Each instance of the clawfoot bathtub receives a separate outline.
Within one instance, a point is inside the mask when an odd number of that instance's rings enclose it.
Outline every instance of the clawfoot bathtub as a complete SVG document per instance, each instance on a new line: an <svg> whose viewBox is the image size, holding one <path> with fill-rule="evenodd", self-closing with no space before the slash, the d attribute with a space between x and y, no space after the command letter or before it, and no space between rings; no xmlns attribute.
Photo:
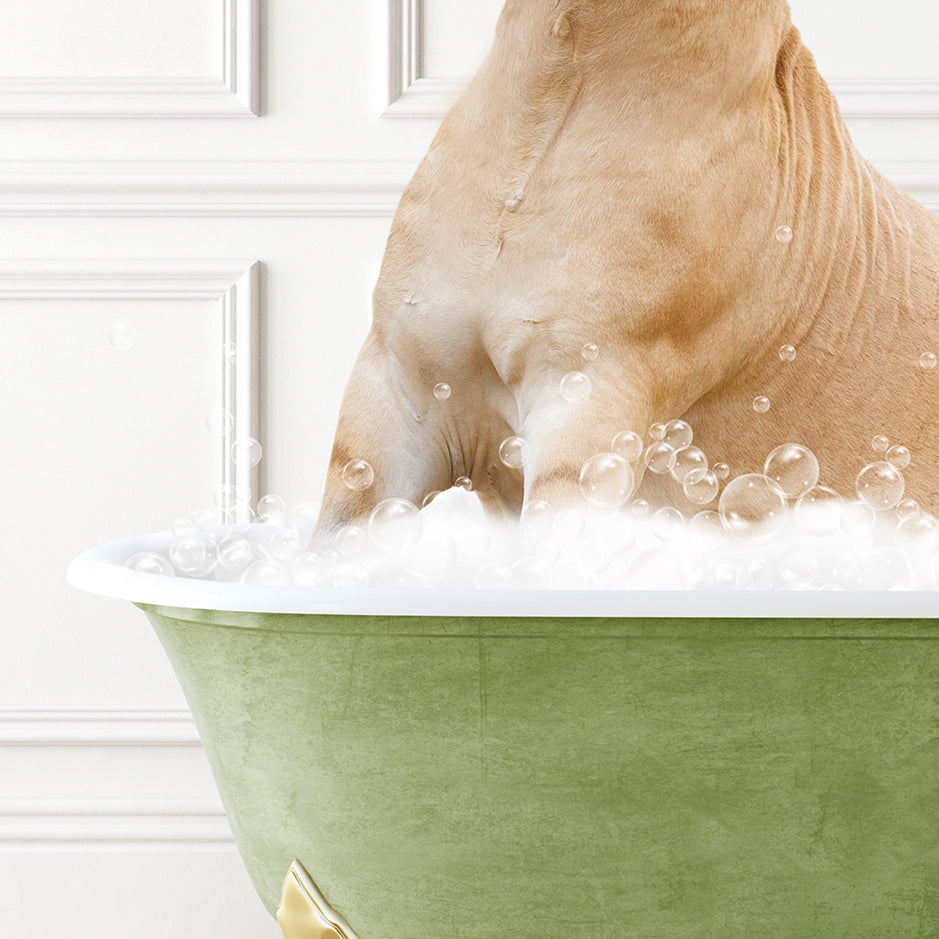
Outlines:
<svg viewBox="0 0 939 939"><path fill-rule="evenodd" d="M720 937L923 937L939 935L939 632L935 594L365 591L221 584L131 572L120 565L133 552L163 546L170 536L150 536L103 546L75 559L68 576L75 586L136 602L152 622L187 696L245 864L261 899L291 939L569 939Z"/></svg>

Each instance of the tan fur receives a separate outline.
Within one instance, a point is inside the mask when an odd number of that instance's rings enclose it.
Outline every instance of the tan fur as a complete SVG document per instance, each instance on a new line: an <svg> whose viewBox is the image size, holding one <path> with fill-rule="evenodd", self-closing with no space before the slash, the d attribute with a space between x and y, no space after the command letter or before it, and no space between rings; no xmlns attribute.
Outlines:
<svg viewBox="0 0 939 939"><path fill-rule="evenodd" d="M481 70L445 121L400 202L374 297L374 325L350 380L341 412L321 524L329 529L367 512L380 499L398 495L416 501L468 474L490 512L511 515L521 507L522 479L497 459L500 440L516 432L534 448L524 481L527 498L574 500L578 466L625 428L645 434L651 422L683 416L693 424L696 444L738 473L759 470L767 452L781 442L800 441L818 454L823 482L850 496L876 433L911 447L907 492L935 511L939 508L939 373L917 367L922 351L938 351L939 220L881 176L855 151L832 96L780 0L509 0L500 18L496 42ZM349 493L339 478L349 457L367 459L376 470L376 485L364 495ZM592 377L594 393L583 405L568 405L557 393L562 375L579 368ZM599 345L598 360L585 364L579 352L586 341ZM446 403L433 398L435 383L448 381L454 392ZM799 350L794 363L781 363L777 351L786 342ZM757 394L770 397L771 410L758 416L750 405ZM665 487L652 495L681 504L680 489ZM773 237L783 224L795 231L788 246Z"/></svg>

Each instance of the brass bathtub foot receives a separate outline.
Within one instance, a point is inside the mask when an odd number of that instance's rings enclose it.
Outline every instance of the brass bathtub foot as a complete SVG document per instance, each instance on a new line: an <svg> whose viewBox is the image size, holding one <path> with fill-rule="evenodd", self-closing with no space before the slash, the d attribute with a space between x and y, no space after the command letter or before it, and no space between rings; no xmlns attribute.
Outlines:
<svg viewBox="0 0 939 939"><path fill-rule="evenodd" d="M340 915L330 907L307 872L298 860L294 860L285 879L281 902L277 910L277 919L282 929L285 939L357 939Z"/></svg>

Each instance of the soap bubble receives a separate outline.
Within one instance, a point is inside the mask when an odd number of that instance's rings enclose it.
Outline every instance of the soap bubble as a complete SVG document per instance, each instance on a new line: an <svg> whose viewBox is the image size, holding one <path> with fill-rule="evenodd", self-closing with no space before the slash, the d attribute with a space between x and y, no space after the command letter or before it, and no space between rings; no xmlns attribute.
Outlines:
<svg viewBox="0 0 939 939"><path fill-rule="evenodd" d="M263 522L278 523L284 520L286 516L286 504L283 498L274 494L268 494L258 500L257 507L257 511L258 519Z"/></svg>
<svg viewBox="0 0 939 939"><path fill-rule="evenodd" d="M132 324L124 322L116 322L110 328L108 334L108 339L111 346L118 350L125 351L134 345L136 338L136 329Z"/></svg>
<svg viewBox="0 0 939 939"><path fill-rule="evenodd" d="M677 540L683 532L685 520L681 512L673 507L663 507L655 512L652 518L652 533L661 540L669 542Z"/></svg>
<svg viewBox="0 0 939 939"><path fill-rule="evenodd" d="M570 508L559 511L552 522L552 531L558 538L567 543L576 542L583 534L586 524L585 516L579 510Z"/></svg>
<svg viewBox="0 0 939 939"><path fill-rule="evenodd" d="M705 471L703 475L698 476L694 473L687 474L683 486L683 492L688 500L698 505L702 505L712 502L718 493L721 486L714 471Z"/></svg>
<svg viewBox="0 0 939 939"><path fill-rule="evenodd" d="M889 446L889 441L887 437L883 435L877 435L872 440L871 447L876 452L886 452Z"/></svg>
<svg viewBox="0 0 939 939"><path fill-rule="evenodd" d="M677 452L675 460L670 470L671 475L680 485L689 482L694 483L703 478L708 469L708 460L703 451L696 447L686 446Z"/></svg>
<svg viewBox="0 0 939 939"><path fill-rule="evenodd" d="M261 460L263 451L260 442L254 438L250 437L238 438L232 445L231 450L232 458L236 464L252 467L257 465Z"/></svg>
<svg viewBox="0 0 939 939"><path fill-rule="evenodd" d="M228 435L232 431L234 424L234 417L228 409L221 408L217 408L209 411L206 417L206 427L214 436L223 437Z"/></svg>
<svg viewBox="0 0 939 939"><path fill-rule="evenodd" d="M899 470L905 469L909 465L911 458L910 450L906 447L901 445L894 445L889 448L886 453L886 461Z"/></svg>
<svg viewBox="0 0 939 939"><path fill-rule="evenodd" d="M319 503L311 501L306 501L289 507L288 518L292 521L311 522L315 523L318 519L322 507Z"/></svg>
<svg viewBox="0 0 939 939"><path fill-rule="evenodd" d="M875 511L880 511L893 508L897 505L904 495L905 484L903 476L890 462L878 461L868 465L861 470L856 479L856 492L861 501Z"/></svg>
<svg viewBox="0 0 939 939"><path fill-rule="evenodd" d="M370 488L374 481L375 476L373 468L367 461L360 459L353 459L346 464L342 472L342 480L349 489L355 492L362 492Z"/></svg>
<svg viewBox="0 0 939 939"><path fill-rule="evenodd" d="M921 510L919 505L914 499L903 499L897 504L895 512L898 518L901 522L919 515Z"/></svg>
<svg viewBox="0 0 939 939"><path fill-rule="evenodd" d="M514 586L514 578L508 567L503 564L495 562L488 562L479 568L475 576L475 588L480 589L507 589Z"/></svg>
<svg viewBox="0 0 939 939"><path fill-rule="evenodd" d="M657 422L651 425L649 429L649 436L651 440L659 441L663 440L665 433L665 423Z"/></svg>
<svg viewBox="0 0 939 939"><path fill-rule="evenodd" d="M624 431L614 436L611 446L612 452L631 463L639 459L643 451L643 442L641 437L633 431Z"/></svg>
<svg viewBox="0 0 939 939"><path fill-rule="evenodd" d="M566 374L560 381L560 392L563 399L572 404L582 403L588 399L592 391L592 383L589 377L581 372L576 371Z"/></svg>
<svg viewBox="0 0 939 939"><path fill-rule="evenodd" d="M499 449L499 456L502 463L509 468L518 469L525 465L531 459L531 447L529 443L520 437L512 436L503 441Z"/></svg>
<svg viewBox="0 0 939 939"><path fill-rule="evenodd" d="M369 534L373 542L380 548L387 551L399 551L419 539L422 529L422 522L418 508L406 499L391 498L380 502L371 513L368 525Z"/></svg>
<svg viewBox="0 0 939 939"><path fill-rule="evenodd" d="M680 420L671 420L665 425L662 440L678 452L690 446L693 438L693 432L691 427L687 422Z"/></svg>
<svg viewBox="0 0 939 939"><path fill-rule="evenodd" d="M303 540L298 530L292 525L285 525L274 532L270 539L270 545L273 556L279 560L288 560L300 553L303 547Z"/></svg>
<svg viewBox="0 0 939 939"><path fill-rule="evenodd" d="M473 491L473 485L471 479L466 476L459 476L454 482L454 486L469 491Z"/></svg>
<svg viewBox="0 0 939 939"><path fill-rule="evenodd" d="M235 536L224 539L218 546L218 565L225 570L233 572L240 571L247 567L254 560L254 553L250 543L244 537Z"/></svg>
<svg viewBox="0 0 939 939"><path fill-rule="evenodd" d="M301 553L295 558L292 564L292 573L294 582L299 585L306 586L323 586L327 583L326 576L326 565L322 557L311 551Z"/></svg>
<svg viewBox="0 0 939 939"><path fill-rule="evenodd" d="M934 353L926 352L921 355L919 362L920 366L924 369L930 370L935 368L937 364L937 357Z"/></svg>
<svg viewBox="0 0 939 939"><path fill-rule="evenodd" d="M935 550L937 536L939 532L939 521L932 514L917 512L917 514L904 518L898 525L895 532L895 539L900 548L907 548L927 544Z"/></svg>
<svg viewBox="0 0 939 939"><path fill-rule="evenodd" d="M783 244L788 244L793 239L793 231L789 226L781 225L775 229L775 237L777 241Z"/></svg>
<svg viewBox="0 0 939 939"><path fill-rule="evenodd" d="M223 509L235 501L236 493L236 487L231 483L219 485L213 493L213 503L218 508Z"/></svg>
<svg viewBox="0 0 939 939"><path fill-rule="evenodd" d="M237 358L237 347L235 343L229 341L222 344L222 353L226 362L230 364L235 362Z"/></svg>
<svg viewBox="0 0 939 939"><path fill-rule="evenodd" d="M369 586L370 580L369 574L360 564L347 562L335 565L330 571L328 577L331 586L339 588L365 588Z"/></svg>
<svg viewBox="0 0 939 939"><path fill-rule="evenodd" d="M433 390L434 395L437 400L442 401L447 400L451 396L452 390L450 385L446 383L437 383Z"/></svg>
<svg viewBox="0 0 939 939"><path fill-rule="evenodd" d="M753 410L759 413L766 413L770 408L771 404L769 398L765 396L757 396L752 403Z"/></svg>
<svg viewBox="0 0 939 939"><path fill-rule="evenodd" d="M421 509L427 508L434 500L437 496L441 495L441 492L436 490L428 493L423 497L421 504Z"/></svg>
<svg viewBox="0 0 939 939"><path fill-rule="evenodd" d="M123 563L125 567L136 572L166 576L174 576L173 566L167 558L155 551L142 551L134 554Z"/></svg>
<svg viewBox="0 0 939 939"><path fill-rule="evenodd" d="M855 589L870 590L907 590L912 586L913 574L909 563L904 555L895 548L881 547L861 555L858 581L853 585Z"/></svg>
<svg viewBox="0 0 939 939"><path fill-rule="evenodd" d="M737 574L737 588L741 590L775 590L779 588L782 582L780 573L777 565L764 557L746 558Z"/></svg>
<svg viewBox="0 0 939 939"><path fill-rule="evenodd" d="M169 557L174 567L182 573L195 574L202 572L210 562L210 547L208 542L200 532L191 532L179 535L173 539L169 552Z"/></svg>
<svg viewBox="0 0 939 939"><path fill-rule="evenodd" d="M581 351L582 357L587 361L593 361L597 359L599 352L597 344L587 342L583 347Z"/></svg>
<svg viewBox="0 0 939 939"><path fill-rule="evenodd" d="M190 517L181 517L174 520L171 526L171 533L176 536L189 532L197 531L199 527L196 521Z"/></svg>
<svg viewBox="0 0 939 939"><path fill-rule="evenodd" d="M796 350L794 346L787 344L780 347L779 352L779 358L784 362L792 362L796 357Z"/></svg>
<svg viewBox="0 0 939 939"><path fill-rule="evenodd" d="M780 489L787 498L798 498L817 484L819 476L819 465L816 457L810 450L800 445L789 443L777 447L770 452L764 464L764 475L775 481Z"/></svg>
<svg viewBox="0 0 939 939"><path fill-rule="evenodd" d="M675 464L677 455L670 446L662 441L657 441L649 446L644 453L644 463L651 472L661 475L669 472Z"/></svg>
<svg viewBox="0 0 939 939"><path fill-rule="evenodd" d="M789 550L779 561L779 569L782 579L789 584L807 586L817 577L819 565L818 559L811 549L800 547Z"/></svg>
<svg viewBox="0 0 939 939"><path fill-rule="evenodd" d="M803 531L815 537L831 536L841 528L841 518L844 501L836 491L827 487L816 485L802 494L798 499L795 512L796 522Z"/></svg>
<svg viewBox="0 0 939 939"><path fill-rule="evenodd" d="M728 464L723 462L718 462L713 467L713 471L719 480L725 480L730 474L730 468Z"/></svg>
<svg viewBox="0 0 939 939"><path fill-rule="evenodd" d="M844 504L841 513L841 527L847 534L858 537L869 536L872 531L876 516L873 509L863 502L852 500Z"/></svg>
<svg viewBox="0 0 939 939"><path fill-rule="evenodd" d="M596 505L608 507L618 506L631 494L634 483L634 474L628 461L613 453L600 453L592 457L584 463L579 476L580 491L588 501Z"/></svg>
<svg viewBox="0 0 939 939"><path fill-rule="evenodd" d="M543 500L532 500L526 504L521 513L520 522L523 527L535 532L544 532L550 527L555 515L554 511L550 504Z"/></svg>
<svg viewBox="0 0 939 939"><path fill-rule="evenodd" d="M456 543L451 535L439 528L426 531L420 540L408 547L406 553L406 564L408 568L422 576L432 579L442 577L454 568L457 562L458 554Z"/></svg>
<svg viewBox="0 0 939 939"><path fill-rule="evenodd" d="M697 513L693 516L688 524L688 531L691 536L708 548L715 548L726 542L727 534L720 516L716 511L705 510Z"/></svg>
<svg viewBox="0 0 939 939"><path fill-rule="evenodd" d="M245 569L241 576L241 583L246 584L271 586L291 584L291 575L290 570L286 565L270 559L263 558L254 562Z"/></svg>
<svg viewBox="0 0 939 939"><path fill-rule="evenodd" d="M650 510L650 506L647 500L640 498L636 498L631 504L630 508L633 515L638 518L647 516Z"/></svg>
<svg viewBox="0 0 939 939"><path fill-rule="evenodd" d="M551 578L549 566L538 558L527 557L520 559L510 566L510 570L514 586L523 589L542 589L551 586Z"/></svg>
<svg viewBox="0 0 939 939"><path fill-rule="evenodd" d="M764 541L780 531L785 524L787 505L785 496L774 480L760 474L745 474L734 479L724 489L719 502L719 512L727 530L733 535L743 540L753 542Z"/></svg>

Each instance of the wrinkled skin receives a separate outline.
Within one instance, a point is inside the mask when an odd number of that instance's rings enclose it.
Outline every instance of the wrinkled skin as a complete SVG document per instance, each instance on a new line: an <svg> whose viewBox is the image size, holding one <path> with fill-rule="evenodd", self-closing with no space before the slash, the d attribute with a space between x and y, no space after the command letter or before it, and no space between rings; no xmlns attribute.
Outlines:
<svg viewBox="0 0 939 939"><path fill-rule="evenodd" d="M788 6L776 0L507 0L489 58L444 123L400 202L374 297L374 322L352 374L342 406L320 524L321 533L361 517L383 498L398 496L415 502L466 474L491 516L516 516L525 498L577 503L579 467L624 428L646 435L650 423L684 416L711 461L726 460L735 474L759 470L770 448L791 440L809 446L820 459L823 482L851 496L857 471L875 457L869 442L876 433L911 447L906 493L939 510L939 374L917 366L922 351L939 351L939 220L875 171L854 149L831 94L790 21ZM499 463L498 445L516 433L533 447L524 475ZM559 396L559 382L571 370L584 370L594 383L589 401L573 406ZM375 468L376 483L364 493L351 492L340 479L351 458L367 459ZM671 479L645 474L643 494L693 510ZM783 343L797 347L797 360L784 364L777 353ZM585 363L580 350L589 341L600 347L597 361ZM772 408L760 416L751 407L756 395L767 395ZM438 381L454 389L445 403L432 395ZM788 245L774 237L779 225L795 232Z"/></svg>

